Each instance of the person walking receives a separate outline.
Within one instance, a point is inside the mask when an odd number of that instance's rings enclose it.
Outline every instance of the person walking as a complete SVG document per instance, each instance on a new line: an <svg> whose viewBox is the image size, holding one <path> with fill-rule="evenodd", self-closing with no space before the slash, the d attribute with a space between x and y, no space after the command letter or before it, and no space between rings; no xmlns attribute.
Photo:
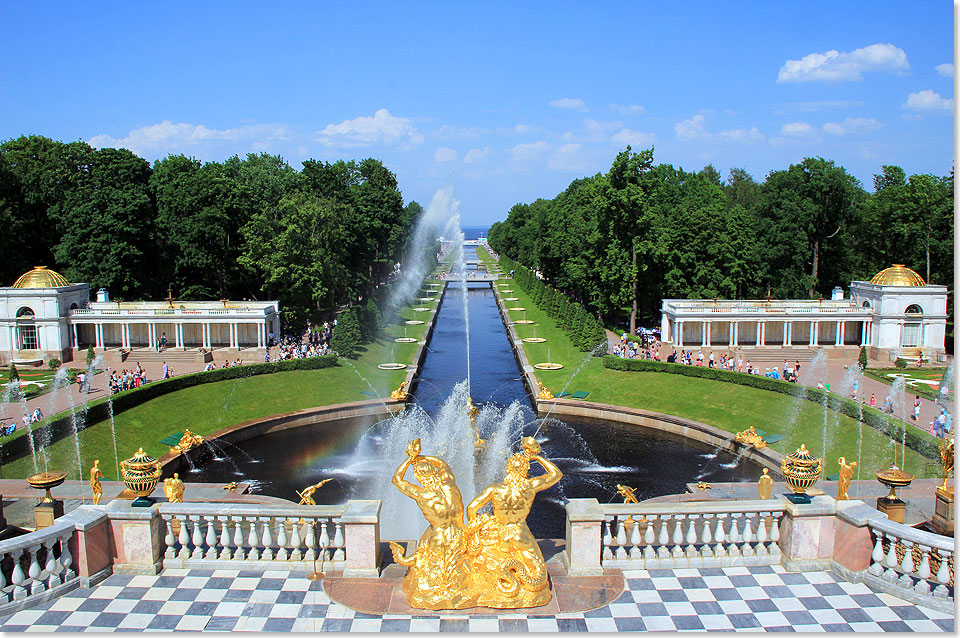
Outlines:
<svg viewBox="0 0 960 638"><path fill-rule="evenodd" d="M918 421L921 407L921 401L919 395L915 395L915 400L913 406L913 413L912 417L914 421Z"/></svg>
<svg viewBox="0 0 960 638"><path fill-rule="evenodd" d="M162 379L166 379L170 378L169 373L169 368L168 363L164 361L162 365Z"/></svg>

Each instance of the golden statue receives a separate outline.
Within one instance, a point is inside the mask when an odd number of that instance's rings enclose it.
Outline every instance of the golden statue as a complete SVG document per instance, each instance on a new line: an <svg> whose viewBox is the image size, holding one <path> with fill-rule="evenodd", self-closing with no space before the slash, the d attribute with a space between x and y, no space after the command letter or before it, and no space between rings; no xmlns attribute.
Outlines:
<svg viewBox="0 0 960 638"><path fill-rule="evenodd" d="M97 459L90 470L89 477L89 483L93 491L93 504L98 505L102 497L103 492L101 484L101 478L103 475L99 467L99 459Z"/></svg>
<svg viewBox="0 0 960 638"><path fill-rule="evenodd" d="M735 435L735 440L758 449L766 447L767 443L763 439L755 430L754 426L753 426Z"/></svg>
<svg viewBox="0 0 960 638"><path fill-rule="evenodd" d="M837 500L849 500L848 491L853 474L853 470L857 465L856 460L848 465L845 457L840 457L839 461L840 468L837 492Z"/></svg>
<svg viewBox="0 0 960 638"><path fill-rule="evenodd" d="M163 489L168 501L172 503L182 503L185 489L184 483L179 478L178 473L174 473L173 477L165 479Z"/></svg>
<svg viewBox="0 0 960 638"><path fill-rule="evenodd" d="M699 481L697 484L697 488L701 490L707 490L712 489L712 485L704 481Z"/></svg>
<svg viewBox="0 0 960 638"><path fill-rule="evenodd" d="M416 550L409 556L404 556L402 547L394 542L389 543L396 563L409 567L401 585L411 607L435 610L446 609L462 609L476 606L476 594L469 589L468 574L464 552L463 500L452 472L447 463L438 458L420 455L421 448L420 439L415 439L406 448L407 457L396 470L392 482L401 492L415 501L429 524L419 541ZM404 476L411 465L419 486L407 481Z"/></svg>
<svg viewBox="0 0 960 638"><path fill-rule="evenodd" d="M939 446L939 451L943 476L943 482L939 489L942 491L948 491L953 492L953 486L948 485L950 472L954 469L954 438L952 435L949 440L942 441Z"/></svg>
<svg viewBox="0 0 960 638"><path fill-rule="evenodd" d="M536 399L543 400L550 400L556 397L546 388L542 382L537 381L539 388L539 392Z"/></svg>
<svg viewBox="0 0 960 638"><path fill-rule="evenodd" d="M403 381L400 385L397 390L393 391L390 396L391 400L405 401L408 395L405 391L405 387L407 386L407 382Z"/></svg>
<svg viewBox="0 0 960 638"><path fill-rule="evenodd" d="M624 499L624 503L638 503L635 493L637 488L632 488L621 484L617 484L616 486L618 494Z"/></svg>
<svg viewBox="0 0 960 638"><path fill-rule="evenodd" d="M297 505L317 505L313 498L314 492L325 484L333 480L333 478L327 478L313 485L307 487L301 492L296 492L301 498Z"/></svg>
<svg viewBox="0 0 960 638"><path fill-rule="evenodd" d="M188 429L186 429L177 445L173 446L170 450L177 453L181 453L204 443L205 439L201 436L193 433Z"/></svg>
<svg viewBox="0 0 960 638"><path fill-rule="evenodd" d="M769 469L764 466L762 476L759 478L757 486L759 498L763 500L767 500L771 498L774 480L769 476Z"/></svg>
<svg viewBox="0 0 960 638"><path fill-rule="evenodd" d="M231 491L236 490L238 486L237 482L233 481L224 485L222 489Z"/></svg>
<svg viewBox="0 0 960 638"><path fill-rule="evenodd" d="M540 446L533 437L524 437L522 441L523 453L517 453L508 459L504 481L487 487L467 507L468 532L467 551L470 568L470 591L478 595L477 605L505 609L537 607L547 604L551 599L546 566L541 552L526 523L535 495L559 482L563 475L557 466L540 455ZM546 472L531 479L528 475L531 461L537 461ZM492 506L492 513L477 514L489 502Z"/></svg>
<svg viewBox="0 0 960 638"><path fill-rule="evenodd" d="M467 398L467 410L471 426L473 429L475 437L475 448L481 448L486 441L480 437L479 430L475 423L480 411L478 407L473 404L471 396Z"/></svg>

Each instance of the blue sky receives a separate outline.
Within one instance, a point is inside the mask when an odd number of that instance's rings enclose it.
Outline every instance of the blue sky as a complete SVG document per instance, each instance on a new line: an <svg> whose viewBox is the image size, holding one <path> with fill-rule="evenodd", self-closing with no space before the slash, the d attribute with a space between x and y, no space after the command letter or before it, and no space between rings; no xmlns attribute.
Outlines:
<svg viewBox="0 0 960 638"><path fill-rule="evenodd" d="M725 177L732 166L745 168L757 179L815 154L841 163L869 189L882 164L899 164L909 173L948 174L953 163L953 4L927 0L919 2L821 2L629 3L545 2L273 3L5 3L0 9L5 35L0 40L0 140L28 134L128 148L151 161L178 152L209 161L260 150L280 154L299 170L302 159L380 158L396 173L405 198L427 204L436 188L452 184L465 224L488 224L503 218L513 204L556 195L573 179L607 170L619 149L655 146L655 161L694 170L712 162Z"/></svg>

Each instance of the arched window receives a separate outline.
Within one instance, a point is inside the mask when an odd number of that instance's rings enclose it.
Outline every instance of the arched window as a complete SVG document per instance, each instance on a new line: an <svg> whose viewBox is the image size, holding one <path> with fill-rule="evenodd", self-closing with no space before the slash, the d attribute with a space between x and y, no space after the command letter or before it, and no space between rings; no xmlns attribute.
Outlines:
<svg viewBox="0 0 960 638"><path fill-rule="evenodd" d="M909 315L918 315L922 316L923 312L922 308L918 304L913 304L907 307L904 314Z"/></svg>
<svg viewBox="0 0 960 638"><path fill-rule="evenodd" d="M863 301L862 306L864 308L871 308L871 305L869 301L868 300L864 300L866 301Z"/></svg>
<svg viewBox="0 0 960 638"><path fill-rule="evenodd" d="M37 330L34 320L35 314L31 308L25 306L20 308L16 313L17 325L18 348L22 350L37 350L39 346Z"/></svg>
<svg viewBox="0 0 960 638"><path fill-rule="evenodd" d="M905 317L905 321L903 327L901 342L901 346L911 348L921 346L922 330L922 323L923 313L922 309L919 305L913 304L906 308L904 313Z"/></svg>

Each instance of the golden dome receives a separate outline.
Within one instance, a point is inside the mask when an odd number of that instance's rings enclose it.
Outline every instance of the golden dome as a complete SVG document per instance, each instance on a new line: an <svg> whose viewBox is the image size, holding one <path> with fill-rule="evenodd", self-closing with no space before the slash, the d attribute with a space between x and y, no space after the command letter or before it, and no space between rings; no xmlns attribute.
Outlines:
<svg viewBox="0 0 960 638"><path fill-rule="evenodd" d="M876 284L890 286L924 286L927 284L920 275L911 269L901 264L894 264L894 265L879 272L870 281L871 284Z"/></svg>
<svg viewBox="0 0 960 638"><path fill-rule="evenodd" d="M12 288L52 288L68 286L70 285L64 277L58 273L48 269L44 266L36 266L30 271L21 275L13 285Z"/></svg>

